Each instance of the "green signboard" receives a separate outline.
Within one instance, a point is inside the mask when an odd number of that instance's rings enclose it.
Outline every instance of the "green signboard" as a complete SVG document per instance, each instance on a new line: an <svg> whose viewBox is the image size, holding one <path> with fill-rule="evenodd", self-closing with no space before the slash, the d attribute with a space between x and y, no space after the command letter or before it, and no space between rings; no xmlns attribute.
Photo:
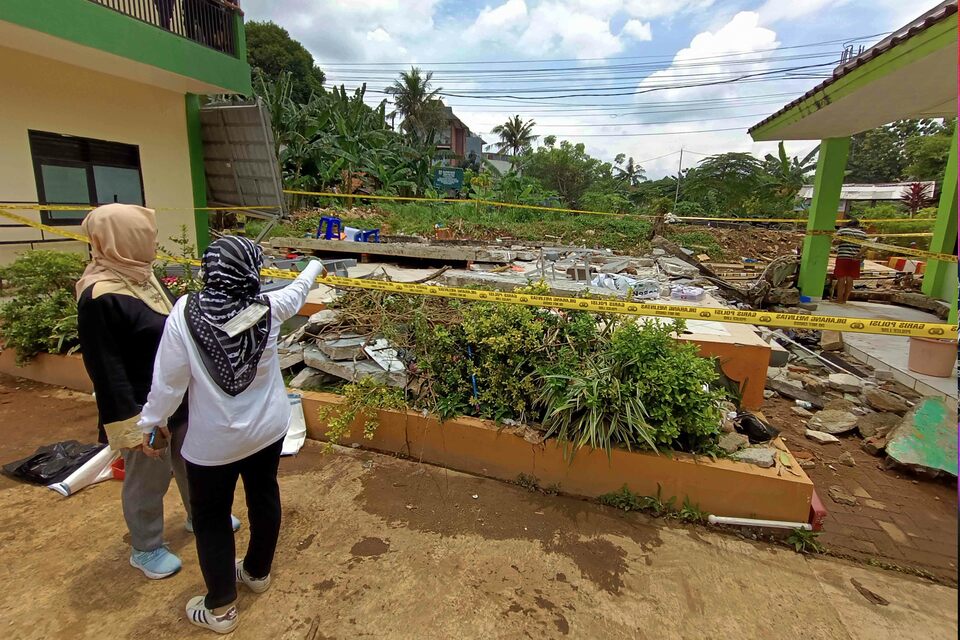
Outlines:
<svg viewBox="0 0 960 640"><path fill-rule="evenodd" d="M464 172L463 168L443 167L435 168L433 183L434 187L437 191L458 191L463 188L464 176Z"/></svg>

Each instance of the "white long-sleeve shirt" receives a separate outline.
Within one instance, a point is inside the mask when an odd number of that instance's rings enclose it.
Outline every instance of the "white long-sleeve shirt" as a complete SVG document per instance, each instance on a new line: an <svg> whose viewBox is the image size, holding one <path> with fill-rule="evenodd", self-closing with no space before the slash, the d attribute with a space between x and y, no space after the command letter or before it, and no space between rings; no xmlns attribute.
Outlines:
<svg viewBox="0 0 960 640"><path fill-rule="evenodd" d="M313 260L292 283L281 290L265 294L269 300L272 316L271 329L253 381L244 391L235 396L227 395L209 376L187 325L184 313L187 298L183 297L175 304L167 321L156 357L151 389L147 400L137 425L146 433L165 423L179 405L185 392L189 391L189 413L188 430L182 449L183 458L196 465L209 466L228 464L249 456L274 443L285 435L289 425L291 412L279 364L277 344L282 323L295 315L305 302L313 282L322 271L322 263Z"/></svg>

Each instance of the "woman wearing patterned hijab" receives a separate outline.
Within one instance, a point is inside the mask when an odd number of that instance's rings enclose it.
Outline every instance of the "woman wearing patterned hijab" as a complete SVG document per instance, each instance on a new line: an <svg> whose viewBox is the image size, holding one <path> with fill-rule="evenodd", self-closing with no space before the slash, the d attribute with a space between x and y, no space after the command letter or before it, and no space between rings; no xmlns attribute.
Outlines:
<svg viewBox="0 0 960 640"><path fill-rule="evenodd" d="M260 295L260 272L263 260L261 248L245 238L225 237L212 242L202 258L203 291L178 301L170 314L156 360L151 391L138 423L145 434L163 427L187 391L191 420L181 453L186 462L198 555L208 594L194 597L187 603L186 612L189 622L225 634L237 626L236 586L239 581L258 594L269 588L272 563L280 528L281 510L277 473L281 448L292 415L279 365L277 344L281 324L302 308L312 284L323 268L321 262L311 262L292 284L279 291ZM230 524L230 511L238 477L243 479L251 537L244 560L235 559L235 543Z"/></svg>

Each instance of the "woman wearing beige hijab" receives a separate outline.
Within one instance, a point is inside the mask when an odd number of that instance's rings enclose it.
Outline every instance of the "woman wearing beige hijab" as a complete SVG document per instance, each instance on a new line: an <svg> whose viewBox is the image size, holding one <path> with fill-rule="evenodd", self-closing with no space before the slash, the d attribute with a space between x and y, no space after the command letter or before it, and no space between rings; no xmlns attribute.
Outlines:
<svg viewBox="0 0 960 640"><path fill-rule="evenodd" d="M78 326L83 360L94 386L99 414L100 441L107 442L107 433L120 433L136 423L150 390L154 361L166 321L174 301L153 274L152 263L156 252L157 230L154 211L134 205L110 204L93 209L83 222L83 231L90 239L92 259L76 286L78 301ZM172 444L159 457L147 456L139 447L123 449L125 476L122 493L123 512L131 537L130 564L152 579L166 578L181 568L181 560L163 545L163 500L173 471L187 515L187 529L192 531L186 475L180 449L186 430L186 409L184 404L168 422ZM161 450L162 443L154 442L153 446Z"/></svg>

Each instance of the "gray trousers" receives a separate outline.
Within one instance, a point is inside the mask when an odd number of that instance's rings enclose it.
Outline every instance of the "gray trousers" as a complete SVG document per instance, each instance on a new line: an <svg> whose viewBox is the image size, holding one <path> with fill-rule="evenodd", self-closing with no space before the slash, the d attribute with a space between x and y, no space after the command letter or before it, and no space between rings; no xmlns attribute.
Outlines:
<svg viewBox="0 0 960 640"><path fill-rule="evenodd" d="M124 450L122 454L125 467L125 474L122 490L122 502L123 512L130 535L133 548L138 551L152 551L162 546L164 522L163 513L163 499L169 487L172 471L189 521L191 516L189 492L184 461L180 454L187 427L183 425L171 431L171 443L159 458L150 458L138 450Z"/></svg>

